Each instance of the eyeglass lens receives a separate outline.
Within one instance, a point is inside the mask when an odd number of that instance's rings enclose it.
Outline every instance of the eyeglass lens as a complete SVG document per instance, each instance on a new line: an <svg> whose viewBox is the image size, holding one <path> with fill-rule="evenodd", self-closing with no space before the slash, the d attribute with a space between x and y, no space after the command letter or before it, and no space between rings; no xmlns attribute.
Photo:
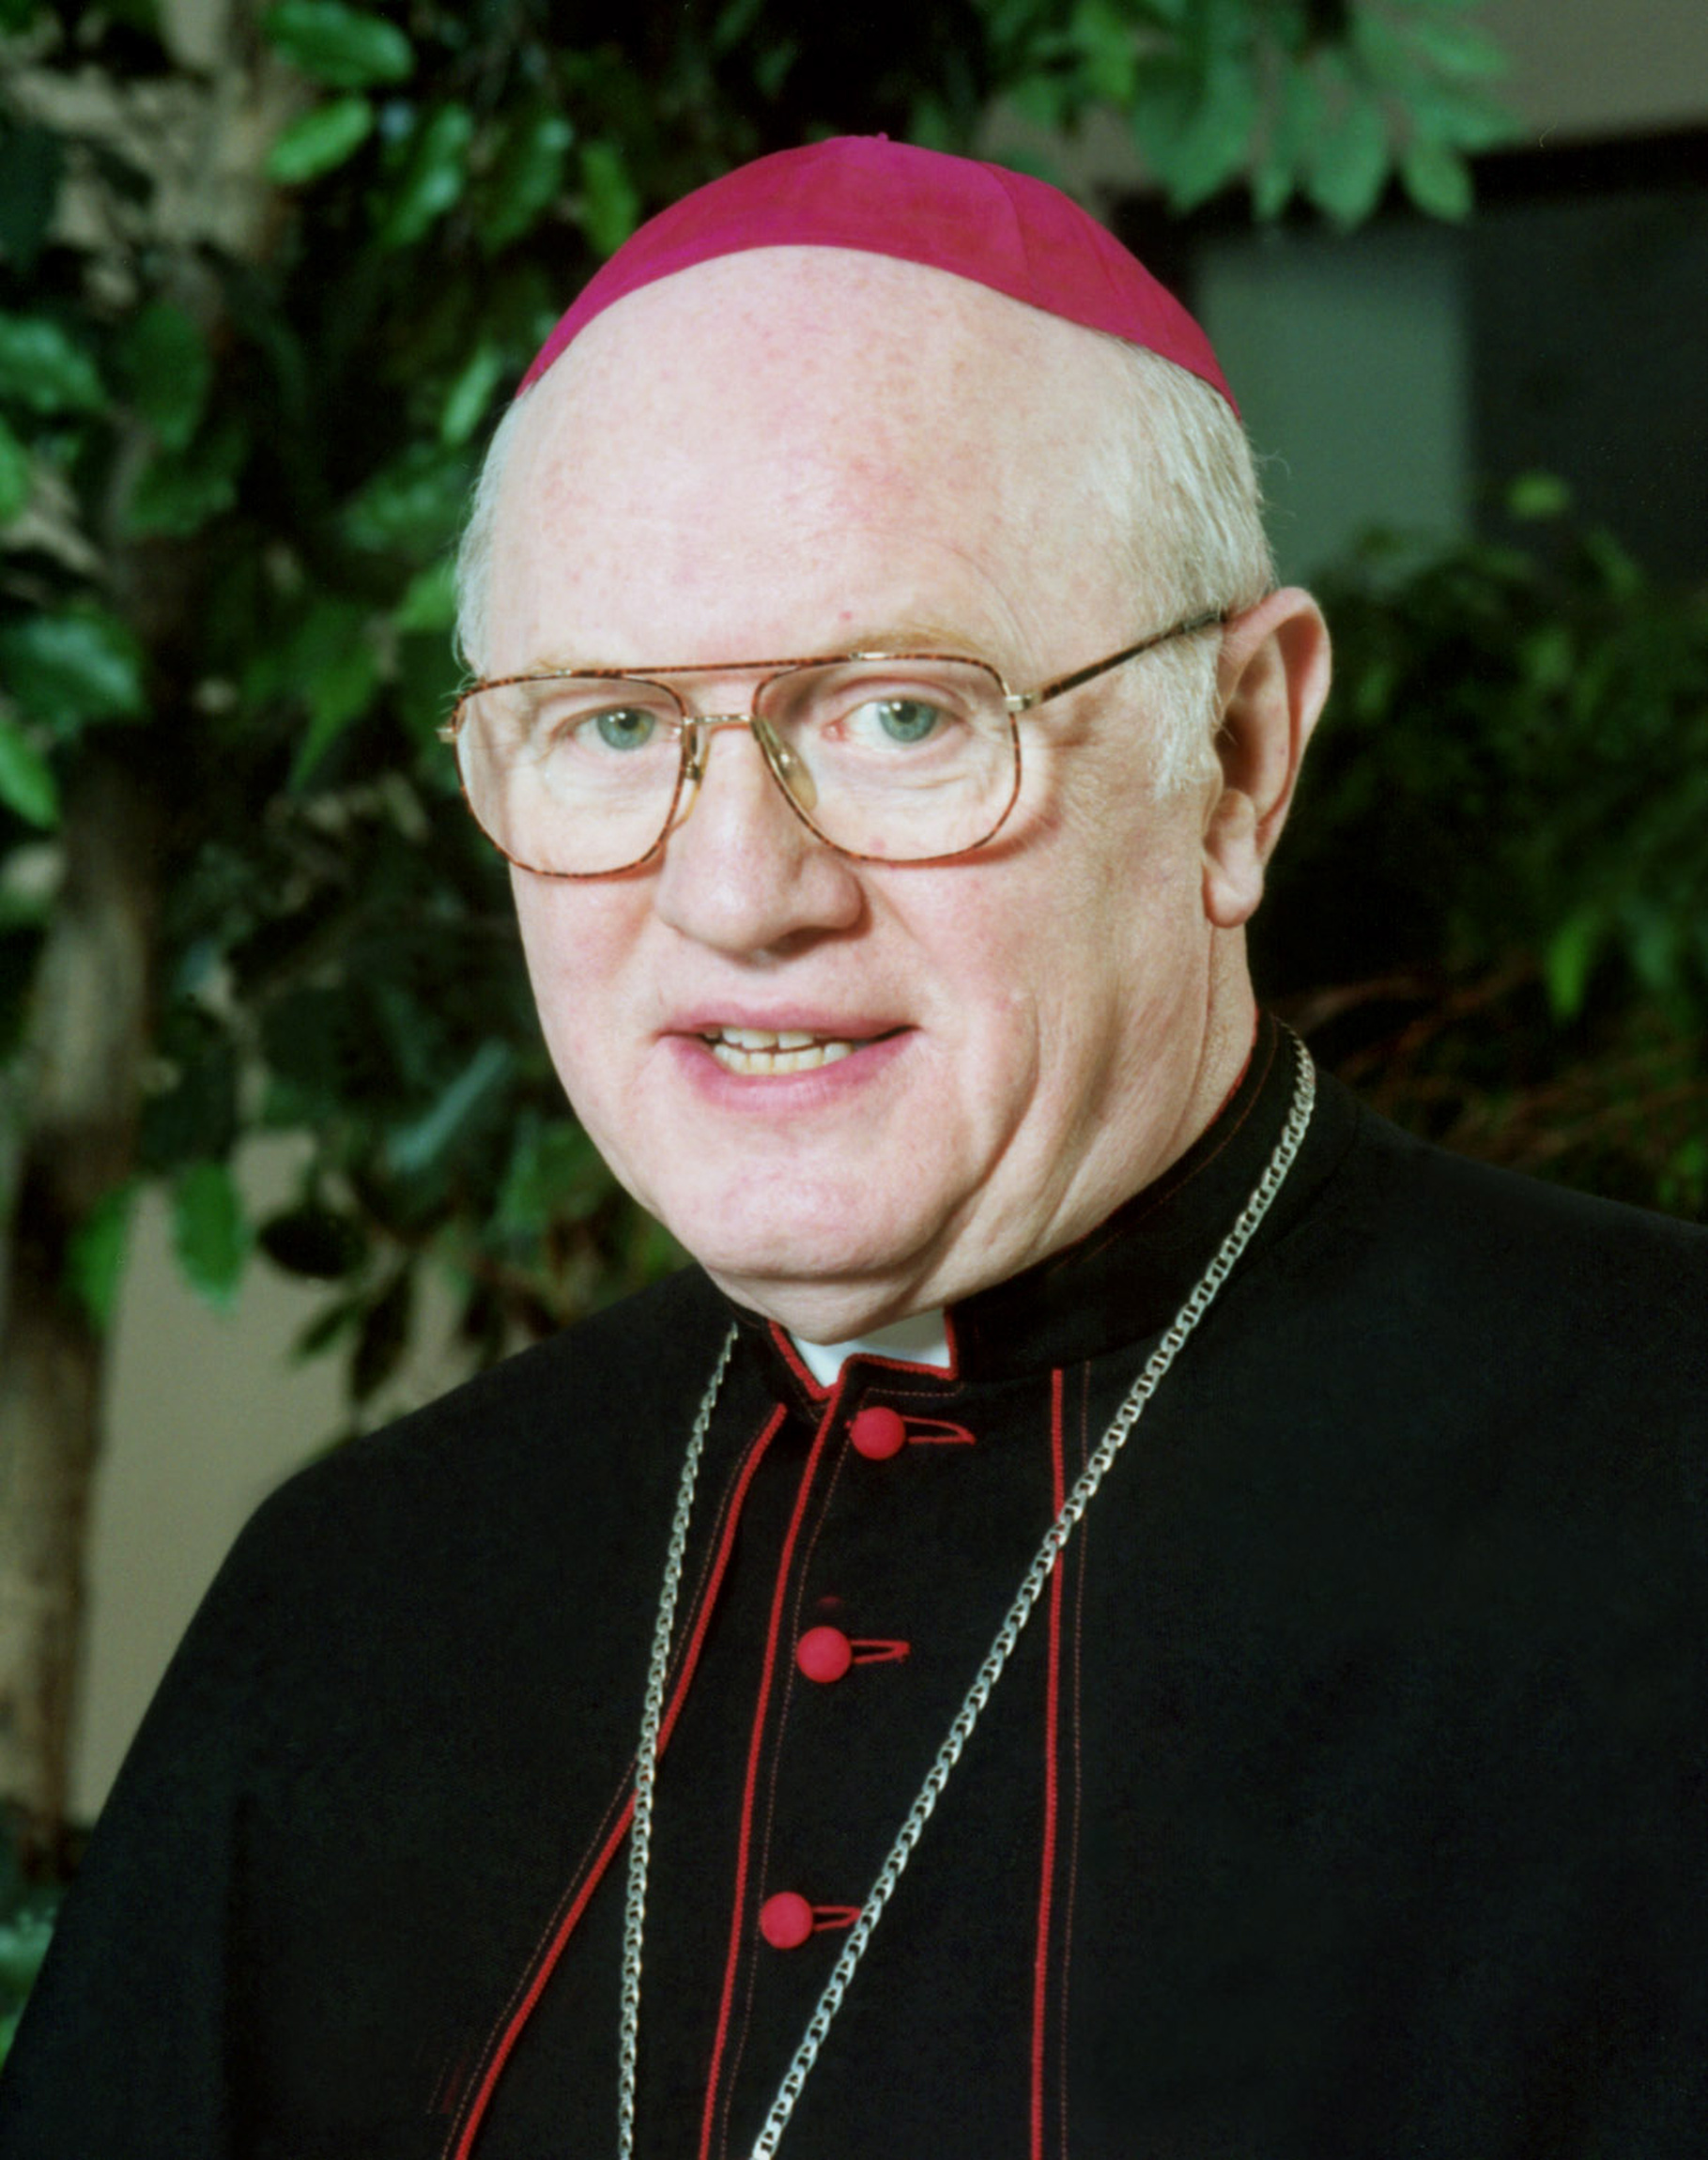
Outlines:
<svg viewBox="0 0 1708 2160"><path fill-rule="evenodd" d="M951 855L978 844L1001 820L1014 793L1017 746L1001 683L983 664L945 658L841 661L784 671L764 681L753 702L753 717L769 733L773 774L821 837L853 855L904 861ZM485 688L469 698L457 741L464 787L478 821L512 861L546 873L587 875L626 867L650 855L676 811L687 716L674 692L659 683L566 674Z"/></svg>

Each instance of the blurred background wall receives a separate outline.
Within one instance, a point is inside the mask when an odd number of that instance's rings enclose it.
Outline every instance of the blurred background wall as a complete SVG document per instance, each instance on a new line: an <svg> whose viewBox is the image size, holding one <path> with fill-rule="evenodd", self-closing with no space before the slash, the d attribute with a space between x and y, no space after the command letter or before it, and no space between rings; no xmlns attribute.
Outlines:
<svg viewBox="0 0 1708 2160"><path fill-rule="evenodd" d="M1478 213L1467 228L1437 228L1398 213L1345 239L1285 226L1254 236L1227 215L1185 223L1157 266L1191 291L1236 385L1267 468L1284 570L1307 575L1371 524L1447 534L1485 515L1485 483L1515 470L1550 466L1639 551L1708 576L1700 387L1708 324L1708 8L1690 0L1489 0L1481 19L1513 60L1504 93L1525 123L1526 147L1483 161ZM100 1474L92 1553L91 1616L73 1790L74 1813L96 1812L167 1658L233 1535L265 1493L342 1424L334 1363L290 1364L286 1349L320 1298L255 1262L235 1312L222 1317L192 1301L172 1265L162 1214L146 1211L132 1247L113 1358L109 1450ZM1120 151L1093 138L1078 154L1114 190L1137 184ZM258 1154L245 1167L256 1199L288 1186L288 1161ZM453 1377L448 1362L430 1359L409 1370L397 1399L421 1399ZM1146 246L1142 199L1130 229Z"/></svg>

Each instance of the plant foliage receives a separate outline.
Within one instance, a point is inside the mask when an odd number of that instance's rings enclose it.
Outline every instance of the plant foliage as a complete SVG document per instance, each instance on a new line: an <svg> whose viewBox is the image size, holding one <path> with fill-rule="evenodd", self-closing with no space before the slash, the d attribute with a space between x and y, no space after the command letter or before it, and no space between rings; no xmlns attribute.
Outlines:
<svg viewBox="0 0 1708 2160"><path fill-rule="evenodd" d="M0 2066L4 2063L23 2006L52 1936L54 1920L60 1894L55 1882L36 1880L24 1869L11 1823L0 1817ZM54 1874L65 1874L75 1855L69 1852L57 1856Z"/></svg>
<svg viewBox="0 0 1708 2160"><path fill-rule="evenodd" d="M1458 544L1400 572L1393 544L1378 543L1321 590L1336 636L1337 683L1261 917L1263 974L1370 1100L1411 1125L1465 1150L1681 1214L1708 1213L1708 596L1659 586L1607 533L1577 523L1557 483L1532 475L1514 486L1515 542Z"/></svg>

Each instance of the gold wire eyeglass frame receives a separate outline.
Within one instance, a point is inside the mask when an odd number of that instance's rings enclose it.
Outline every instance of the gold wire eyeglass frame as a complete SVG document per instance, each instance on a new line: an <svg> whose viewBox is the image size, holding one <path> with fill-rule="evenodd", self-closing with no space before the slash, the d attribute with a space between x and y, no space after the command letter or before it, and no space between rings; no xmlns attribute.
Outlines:
<svg viewBox="0 0 1708 2160"><path fill-rule="evenodd" d="M467 807L484 836L506 860L533 875L576 881L623 875L653 861L688 812L706 767L710 735L718 728L746 727L754 735L770 776L792 813L821 843L851 860L920 867L952 860L990 844L1006 824L1019 797L1023 775L1018 717L1168 642L1228 622L1228 610L1213 608L1032 689L1015 692L994 666L973 656L925 651L867 651L808 657L723 663L701 662L646 669L590 667L521 673L479 681L461 692L448 720L438 731L439 739L457 751L458 779ZM864 662L944 662L978 668L996 683L1008 721L1012 779L1008 795L988 830L956 848L920 858L869 855L845 846L820 830L799 795L792 770L799 762L767 721L752 709L773 682L794 671ZM511 855L482 821L469 795L461 757L461 734L471 702L485 691L568 680L626 682L663 693L680 714L682 754L671 797L657 836L644 851L623 864L587 872L540 869ZM689 711L669 679L746 673L758 674L747 712L697 715Z"/></svg>

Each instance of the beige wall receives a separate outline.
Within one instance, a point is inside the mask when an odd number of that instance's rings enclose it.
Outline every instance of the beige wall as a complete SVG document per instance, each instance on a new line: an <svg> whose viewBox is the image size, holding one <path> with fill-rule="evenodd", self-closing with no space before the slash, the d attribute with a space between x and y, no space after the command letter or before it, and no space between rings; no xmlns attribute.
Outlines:
<svg viewBox="0 0 1708 2160"><path fill-rule="evenodd" d="M135 1727L178 1638L235 1535L259 1501L284 1477L306 1461L346 1421L337 1360L293 1363L289 1346L328 1297L325 1288L291 1282L262 1260L253 1261L236 1311L215 1314L185 1288L173 1259L165 1205L152 1197L139 1209L122 1294L110 1369L107 1450L97 1485L88 1576L90 1608L72 1787L72 1813L85 1821L98 1812ZM427 1287L422 1305L421 1347L388 1398L401 1409L444 1391L459 1375L443 1348L449 1309ZM254 1209L280 1205L291 1192L292 1149L274 1144L246 1158L242 1181Z"/></svg>
<svg viewBox="0 0 1708 2160"><path fill-rule="evenodd" d="M1555 142L1700 124L1708 117L1708 7L1703 0L1486 0L1477 19L1507 53L1512 66L1501 91L1541 142Z"/></svg>
<svg viewBox="0 0 1708 2160"><path fill-rule="evenodd" d="M313 1291L291 1285L265 1265L253 1266L237 1312L218 1315L192 1298L176 1273L163 1205L152 1200L139 1211L121 1303L110 1380L107 1453L97 1488L89 1577L90 1612L72 1800L74 1813L86 1817L98 1809L138 1717L191 1613L245 1517L278 1479L337 1427L336 1369L328 1362L292 1369L285 1350L318 1302Z"/></svg>

